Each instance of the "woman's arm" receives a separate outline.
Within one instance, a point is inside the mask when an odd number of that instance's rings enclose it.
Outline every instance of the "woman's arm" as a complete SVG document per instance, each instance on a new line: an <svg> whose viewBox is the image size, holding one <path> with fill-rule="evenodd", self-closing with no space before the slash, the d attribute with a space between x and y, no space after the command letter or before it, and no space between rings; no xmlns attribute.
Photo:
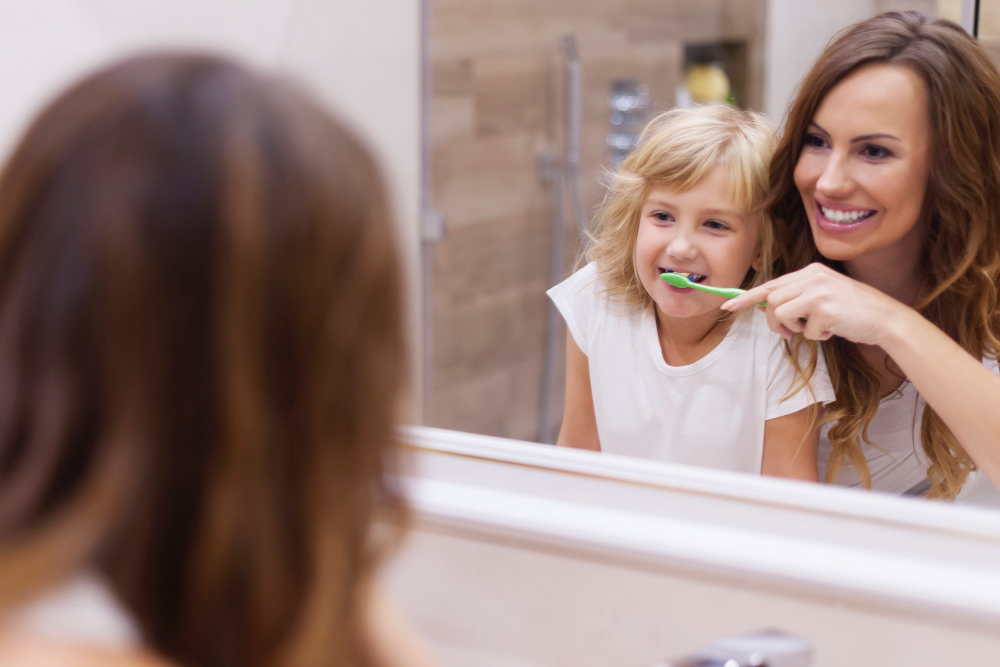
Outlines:
<svg viewBox="0 0 1000 667"><path fill-rule="evenodd" d="M888 354L925 400L942 419L975 462L995 486L1000 487L1000 379L934 325L909 307L874 288L817 264L771 281L723 305L733 311L766 301L769 327L786 337L799 333L813 340L825 340L836 334L857 343L878 346Z"/></svg>
<svg viewBox="0 0 1000 667"><path fill-rule="evenodd" d="M819 436L818 417L820 413L818 406L813 405L787 415L765 421L763 458L761 472L764 475L818 482L817 455Z"/></svg>
<svg viewBox="0 0 1000 667"><path fill-rule="evenodd" d="M590 381L588 358L578 346L569 331L567 331L566 382L564 417L557 441L557 445L567 447L600 451L600 447Z"/></svg>

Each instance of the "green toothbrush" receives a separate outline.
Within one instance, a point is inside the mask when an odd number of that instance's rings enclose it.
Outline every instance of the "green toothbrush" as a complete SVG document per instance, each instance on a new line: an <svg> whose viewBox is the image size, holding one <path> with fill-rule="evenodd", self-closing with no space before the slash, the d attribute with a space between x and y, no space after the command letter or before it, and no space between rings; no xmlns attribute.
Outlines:
<svg viewBox="0 0 1000 667"><path fill-rule="evenodd" d="M731 299L743 294L746 290L735 288L726 288L703 285L692 281L688 279L689 274L676 272L668 272L660 275L660 278L669 284L679 288L694 288Z"/></svg>
<svg viewBox="0 0 1000 667"><path fill-rule="evenodd" d="M669 272L660 274L660 278L669 284L679 288L694 288L731 299L737 297L747 291L739 288L726 288L703 285L692 281L687 277L691 274L676 272ZM803 323L808 320L802 316L798 319ZM766 301L757 305L766 307Z"/></svg>

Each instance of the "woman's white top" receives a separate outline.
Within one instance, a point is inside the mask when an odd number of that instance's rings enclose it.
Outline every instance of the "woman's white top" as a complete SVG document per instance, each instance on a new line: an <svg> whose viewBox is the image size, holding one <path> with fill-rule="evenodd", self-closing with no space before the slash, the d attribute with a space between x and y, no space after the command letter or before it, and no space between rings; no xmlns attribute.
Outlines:
<svg viewBox="0 0 1000 667"><path fill-rule="evenodd" d="M112 649L122 649L137 646L141 643L141 633L132 618L115 596L110 587L100 576L92 572L83 572L16 609L4 613L1 632L29 636L52 641L90 644Z"/></svg>
<svg viewBox="0 0 1000 667"><path fill-rule="evenodd" d="M795 412L817 402L826 403L835 400L822 355L809 387L785 398L794 383L794 368L785 355L782 339L767 328L765 316L755 309L734 321L724 339L706 356L687 366L669 366L663 359L653 309L635 309L608 298L596 273L596 265L590 264L547 292L563 316L575 342L588 358L591 387L601 451L760 475L765 421Z"/></svg>
<svg viewBox="0 0 1000 667"><path fill-rule="evenodd" d="M928 462L923 449L920 436L921 423L925 402L912 384L906 381L894 392L882 400L868 432L870 444L862 442L862 449L868 464L873 490L897 494L918 495L930 487L927 477ZM819 455L820 480L824 480L831 450L828 434L832 424L825 424L821 432ZM860 486L860 479L852 464L845 461L833 483L854 487ZM983 360L983 364L1000 375L995 361Z"/></svg>

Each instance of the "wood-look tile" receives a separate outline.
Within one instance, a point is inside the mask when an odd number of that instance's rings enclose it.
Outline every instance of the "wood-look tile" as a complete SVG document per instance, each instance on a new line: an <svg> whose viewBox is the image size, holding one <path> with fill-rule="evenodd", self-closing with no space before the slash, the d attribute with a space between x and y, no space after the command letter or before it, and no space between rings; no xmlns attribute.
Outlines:
<svg viewBox="0 0 1000 667"><path fill-rule="evenodd" d="M467 96L473 94L473 58L455 58L453 59L435 60L432 64L432 95L437 96Z"/></svg>
<svg viewBox="0 0 1000 667"><path fill-rule="evenodd" d="M551 101L551 89L553 76L551 59L544 54L532 54L510 57L477 59L474 66L474 84L476 132L478 136L486 137L514 131L533 130L543 131L547 126Z"/></svg>
<svg viewBox="0 0 1000 667"><path fill-rule="evenodd" d="M514 288L523 290L529 285L543 284L550 278L550 254L553 222L550 209L458 228L451 231L447 239L434 248L434 303L438 310L471 306Z"/></svg>
<svg viewBox="0 0 1000 667"><path fill-rule="evenodd" d="M433 381L436 388L469 381L479 375L509 366L532 354L538 355L542 352L547 301L543 291L547 284L540 282L521 286L511 286L480 299L470 306L454 306L444 309L435 309L434 328L434 345L435 371Z"/></svg>
<svg viewBox="0 0 1000 667"><path fill-rule="evenodd" d="M432 426L526 441L536 441L540 390L542 361L539 355L479 376L472 380L438 388L432 393Z"/></svg>
<svg viewBox="0 0 1000 667"><path fill-rule="evenodd" d="M475 130L475 110L474 99L470 96L434 96L431 100L431 131L432 141L438 144L474 138Z"/></svg>

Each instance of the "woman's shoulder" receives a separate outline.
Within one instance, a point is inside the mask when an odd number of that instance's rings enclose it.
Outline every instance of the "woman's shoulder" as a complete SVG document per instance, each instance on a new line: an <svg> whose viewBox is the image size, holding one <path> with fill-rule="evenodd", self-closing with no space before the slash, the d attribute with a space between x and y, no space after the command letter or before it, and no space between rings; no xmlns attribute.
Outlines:
<svg viewBox="0 0 1000 667"><path fill-rule="evenodd" d="M104 579L98 573L88 571L77 574L23 604L7 611L2 631L4 635L30 637L46 641L69 643L83 643L115 649L133 648L141 643L141 634L135 622Z"/></svg>

